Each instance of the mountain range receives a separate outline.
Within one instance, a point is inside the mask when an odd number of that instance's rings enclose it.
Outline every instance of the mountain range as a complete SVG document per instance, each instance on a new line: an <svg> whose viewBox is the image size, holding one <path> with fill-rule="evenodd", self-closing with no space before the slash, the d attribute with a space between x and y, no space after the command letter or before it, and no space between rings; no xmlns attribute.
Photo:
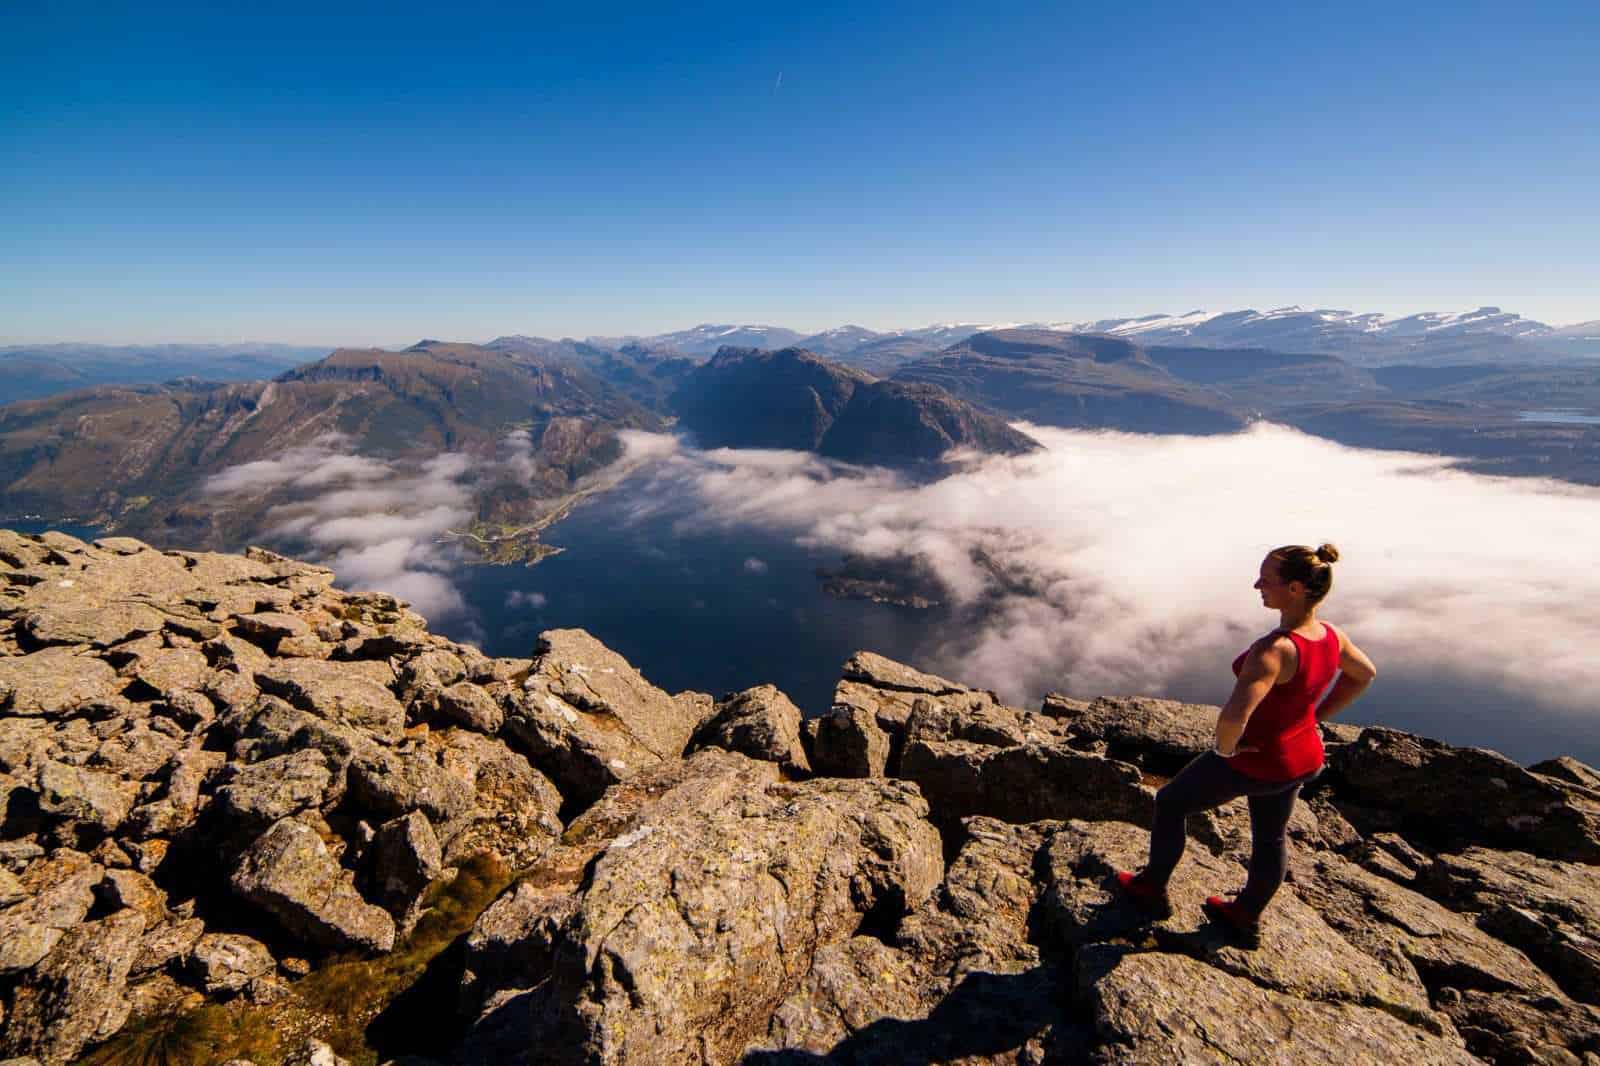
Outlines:
<svg viewBox="0 0 1600 1066"><path fill-rule="evenodd" d="M479 519L525 514L534 500L564 494L577 479L618 457L620 429L662 429L662 418L583 367L545 356L431 341L405 352L345 349L267 381L221 384L189 380L155 385L101 387L0 407L0 500L7 515L81 516L153 535L178 533L204 543L233 544L263 532L271 506L282 501L281 485L232 497L224 507L205 494L207 479L229 468L256 469L331 439L341 451L373 461L421 462L449 451L480 458L475 496ZM526 452L511 478L497 463L512 433Z"/></svg>
<svg viewBox="0 0 1600 1066"><path fill-rule="evenodd" d="M1489 363L1564 365L1600 358L1600 320L1557 328L1493 306L1465 312L1428 312L1399 316L1293 306L1268 310L1202 311L1092 320L1027 323L951 322L904 330L882 331L851 324L808 333L774 325L709 324L650 336L596 336L556 339L522 335L501 336L481 346L495 350L542 353L589 365L600 363L658 377L684 369L659 365L665 360L705 361L722 348L802 349L884 377L899 367L989 331L1019 328L1119 337L1147 344L1229 349L1266 349L1283 353L1336 355L1355 366L1426 365L1438 366ZM193 377L209 382L265 379L328 354L333 348L264 344L212 345L168 344L123 346L46 344L0 347L0 405L100 384L144 384ZM655 392L664 399L673 385L664 381Z"/></svg>
<svg viewBox="0 0 1600 1066"><path fill-rule="evenodd" d="M1181 343L1210 347L1263 347L1287 351L1335 354L1360 365L1375 366L1398 363L1435 365L1487 361L1549 362L1600 356L1600 325L1593 323L1557 328L1488 305L1469 312L1434 312L1397 316L1292 306L1263 312L1250 310L1215 313L1196 311L1181 315L1151 315L1138 318L1055 324L1052 328L1138 338L1150 344Z"/></svg>
<svg viewBox="0 0 1600 1066"><path fill-rule="evenodd" d="M400 351L346 348L264 380L228 383L189 378L157 384L103 386L0 406L0 517L75 517L157 538L235 547L267 532L294 495L288 474L218 500L211 479L236 468L235 487L288 462L378 464L395 477L448 453L466 457L452 481L451 514L463 513L478 544L511 546L494 557L525 558L539 532L624 456L623 431L679 429L702 447L797 448L857 464L900 468L918 477L941 476L951 448L1017 455L1038 445L1011 423L1148 433L1227 434L1265 418L1348 444L1454 455L1472 469L1600 484L1600 361L1366 365L1334 354L1201 344L1210 321L1084 333L1036 328L985 329L944 344L967 326L869 339L855 349L883 354L871 369L794 344L776 349L724 345L708 358L683 353L657 338L601 343L509 335L480 346L427 340ZM1426 337L1474 337L1479 326L1524 332L1495 334L1505 346L1532 343L1513 316L1483 314L1461 322L1413 322L1395 329ZM824 336L817 346L849 344L871 332L851 327ZM1178 344L1151 342L1179 328Z"/></svg>
<svg viewBox="0 0 1600 1066"><path fill-rule="evenodd" d="M1426 312L1401 316L1292 306L1266 310L1202 311L1123 318L1022 323L944 323L909 330L879 331L851 324L807 335L791 329L768 325L703 324L692 329L646 337L588 338L589 343L612 348L630 342L691 357L708 357L723 346L775 348L798 347L882 374L896 365L994 330L1024 328L1135 339L1147 344L1218 348L1261 348L1300 354L1332 354L1362 366L1409 364L1438 365L1483 362L1557 363L1600 357L1600 320L1557 328L1490 305L1466 312Z"/></svg>
<svg viewBox="0 0 1600 1066"><path fill-rule="evenodd" d="M490 347L425 340L403 351L342 349L266 381L212 384L191 379L154 385L106 386L0 406L0 516L72 516L162 539L180 535L190 542L238 546L284 526L280 508L354 470L364 486L408 476L447 453L461 457L447 487L432 485L476 524L471 534L484 545L533 535L579 493L586 477L611 466L624 454L619 434L630 429L663 431L679 420L709 446L800 448L848 461L937 473L939 456L955 446L1012 454L1038 447L999 418L929 384L891 382L793 350L726 349L706 363L652 356L640 348L611 352L586 343L503 338Z"/></svg>

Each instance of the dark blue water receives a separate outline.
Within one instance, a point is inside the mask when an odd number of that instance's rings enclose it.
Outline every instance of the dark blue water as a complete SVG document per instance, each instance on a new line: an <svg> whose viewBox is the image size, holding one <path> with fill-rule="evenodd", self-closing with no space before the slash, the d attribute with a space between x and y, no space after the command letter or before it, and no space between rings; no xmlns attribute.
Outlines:
<svg viewBox="0 0 1600 1066"><path fill-rule="evenodd" d="M0 527L7 528L23 534L36 534L51 530L59 531L86 541L91 541L104 534L99 527L91 525L38 520L21 521L15 520L0 521Z"/></svg>
<svg viewBox="0 0 1600 1066"><path fill-rule="evenodd" d="M547 628L582 627L622 655L651 682L670 691L693 689L720 695L757 684L773 682L810 715L827 710L841 665L858 649L915 662L920 648L940 635L949 618L941 609L919 610L833 597L822 591L814 569L839 565L839 553L798 547L790 539L757 531L680 532L666 516L631 525L623 520L624 497L621 491L584 504L545 533L545 542L570 549L533 566L471 566L453 576L477 617L441 620L432 627L456 639L477 639L490 655L529 657L537 634Z"/></svg>

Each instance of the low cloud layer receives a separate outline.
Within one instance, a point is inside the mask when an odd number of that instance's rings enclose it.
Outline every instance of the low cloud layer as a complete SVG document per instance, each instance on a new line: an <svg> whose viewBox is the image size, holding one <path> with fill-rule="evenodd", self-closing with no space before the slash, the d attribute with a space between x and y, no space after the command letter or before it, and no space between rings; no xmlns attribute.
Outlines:
<svg viewBox="0 0 1600 1066"><path fill-rule="evenodd" d="M1600 664L1587 645L1600 629L1600 490L1537 479L1491 478L1459 471L1441 457L1353 449L1269 424L1232 436L1198 438L1069 431L1021 425L1047 449L1026 457L986 459L934 485L913 485L887 472L852 469L793 452L671 450L634 506L635 514L667 509L684 527L755 525L794 536L797 541L870 556L922 552L961 605L994 593L992 574L972 561L975 548L1012 573L1028 575L1031 591L1001 594L981 618L943 635L926 665L1029 704L1050 689L1080 694L1206 691L1217 701L1227 694L1227 664L1238 650L1277 622L1251 587L1262 555L1277 544L1334 542L1343 554L1324 615L1354 634L1389 679L1424 686L1432 679L1501 693L1511 708L1528 702L1574 714L1593 711Z"/></svg>
<svg viewBox="0 0 1600 1066"><path fill-rule="evenodd" d="M207 481L206 492L220 496L259 495L283 489L292 499L267 511L268 537L306 546L307 554L335 570L343 587L384 590L407 600L430 619L449 617L468 608L448 574L460 558L444 536L447 530L464 527L473 517L471 489L467 482L477 462L467 455L446 453L419 464L399 464L348 453L348 441L338 434L327 434L271 460L256 461L223 471Z"/></svg>
<svg viewBox="0 0 1600 1066"><path fill-rule="evenodd" d="M1157 692L1216 702L1226 697L1232 655L1276 623L1251 587L1262 553L1279 544L1334 542L1343 554L1325 616L1348 629L1379 664L1382 690L1403 727L1496 743L1522 729L1533 751L1582 733L1600 687L1600 660L1588 648L1600 630L1600 490L1550 481L1467 474L1440 457L1354 449L1267 424L1233 436L1199 438L1070 431L1022 425L1046 450L1018 458L972 457L962 472L930 485L789 451L687 449L671 436L625 431L623 461L602 475L608 481L639 470L607 507L639 521L666 515L681 531L757 528L808 546L872 557L920 553L949 590L955 609L917 662L1029 706L1051 689L1078 695ZM382 588L410 600L431 620L474 615L451 579L464 557L444 534L471 521L471 481L490 463L499 477L530 455L531 441L512 435L493 461L449 454L409 467L349 454L346 441L330 435L278 458L226 470L209 484L221 496L279 491L293 499L268 512L273 532L334 567L346 587ZM514 590L502 606L532 611L544 607L542 593ZM746 575L760 575L769 564L752 554L736 563ZM996 569L1012 579L997 589Z"/></svg>
<svg viewBox="0 0 1600 1066"><path fill-rule="evenodd" d="M204 491L218 498L259 498L275 493L286 500L268 509L266 536L336 571L341 587L384 591L403 598L433 623L477 614L460 592L452 576L467 557L448 533L468 526L474 518L474 482L483 478L509 478L526 484L539 476L539 466L529 430L513 430L501 439L493 459L447 452L422 462L391 461L355 454L349 437L329 432L271 459L254 461L224 470L208 479ZM579 480L573 489L580 492L617 481L635 467L674 450L673 438L624 430L622 461ZM546 599L538 593L514 593L506 606L542 608ZM473 640L481 637L473 617L463 629Z"/></svg>

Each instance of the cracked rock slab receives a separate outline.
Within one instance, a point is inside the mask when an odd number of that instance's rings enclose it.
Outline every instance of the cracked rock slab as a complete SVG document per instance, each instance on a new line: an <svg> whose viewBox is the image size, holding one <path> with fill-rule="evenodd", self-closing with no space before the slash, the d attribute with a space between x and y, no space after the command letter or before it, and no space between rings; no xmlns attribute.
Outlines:
<svg viewBox="0 0 1600 1066"><path fill-rule="evenodd" d="M459 681L442 690L437 697L439 713L463 726L488 735L493 735L498 732L504 720L504 712L501 706L483 687L469 682Z"/></svg>
<svg viewBox="0 0 1600 1066"><path fill-rule="evenodd" d="M444 873L440 845L430 823L419 811L413 811L408 815L394 819L379 828L372 846L374 857L373 883L379 899L394 915L403 916Z"/></svg>
<svg viewBox="0 0 1600 1066"><path fill-rule="evenodd" d="M912 739L901 759L901 776L919 784L936 819L947 823L978 814L1018 823L1073 817L1113 819L1148 824L1153 814L1153 791L1142 784L1140 771L1130 764L1079 752L1062 743L1037 743L1000 747L966 741L936 741Z"/></svg>
<svg viewBox="0 0 1600 1066"><path fill-rule="evenodd" d="M645 811L633 829L611 840L594 865L577 905L556 934L551 975L533 1001L512 1000L501 1011L527 1011L534 1031L513 1061L530 1062L535 1049L549 1061L726 1063L748 1044L779 1002L800 983L819 947L848 938L874 908L916 906L934 890L942 873L939 836L923 818L926 809L914 788L899 782L820 779L797 784L777 782L731 794L716 808L695 797L692 805ZM734 754L707 750L689 760L732 760L753 767L762 765Z"/></svg>
<svg viewBox="0 0 1600 1066"><path fill-rule="evenodd" d="M840 673L843 679L868 685L875 688L927 695L941 695L974 691L968 686L915 668L870 651L857 651L844 665Z"/></svg>
<svg viewBox="0 0 1600 1066"><path fill-rule="evenodd" d="M202 688L210 673L210 666L204 654L195 648L168 648L157 652L140 661L133 674L136 680L163 698L179 691L197 691Z"/></svg>
<svg viewBox="0 0 1600 1066"><path fill-rule="evenodd" d="M1550 859L1600 864L1600 805L1587 788L1531 772L1494 751L1456 746L1394 730L1371 727L1364 730L1357 741L1342 746L1330 754L1330 770L1337 779L1340 798L1398 812L1406 832L1452 851L1473 844L1513 848Z"/></svg>
<svg viewBox="0 0 1600 1066"><path fill-rule="evenodd" d="M121 911L104 919L81 924L65 933L53 951L18 984L0 1048L14 1055L32 1055L48 1066L62 1066L76 1059L86 1046L113 1035L127 1021L131 1008L125 993L127 976L138 951L145 920L133 911Z"/></svg>
<svg viewBox="0 0 1600 1066"><path fill-rule="evenodd" d="M110 833L123 823L132 808L136 793L135 787L117 774L84 769L52 760L41 765L36 781L39 809L49 817L90 827L102 833Z"/></svg>
<svg viewBox="0 0 1600 1066"><path fill-rule="evenodd" d="M679 758L704 713L693 693L675 697L647 682L629 663L583 630L550 630L542 634L527 679L510 696L503 731L559 789L568 802L581 809L596 801L606 789L660 762Z"/></svg>
<svg viewBox="0 0 1600 1066"><path fill-rule="evenodd" d="M471 783L474 795L471 808L454 826L444 841L444 863L455 866L474 854L495 853L513 869L527 869L552 846L563 830L559 815L563 799L553 783L529 764L528 760L502 743L463 728L440 733L442 764L447 771Z"/></svg>
<svg viewBox="0 0 1600 1066"><path fill-rule="evenodd" d="M1433 1034L1405 1023L1379 1010L1343 1003L1309 1001L1263 987L1246 978L1225 974L1183 955L1133 951L1116 945L1086 946L1077 959L1077 987L1103 1042L1091 1060L1105 1066L1147 1066L1154 1063L1280 1064L1284 1066L1389 1066L1396 1063L1441 1066L1479 1063L1455 1037Z"/></svg>
<svg viewBox="0 0 1600 1066"><path fill-rule="evenodd" d="M166 616L151 607L137 602L109 603L67 602L39 607L26 613L22 621L22 628L34 642L43 645L87 645L104 648L142 634L160 632Z"/></svg>
<svg viewBox="0 0 1600 1066"><path fill-rule="evenodd" d="M16 973L34 966L54 948L64 933L84 921L94 903L94 890L104 877L104 869L79 852L62 849L49 856L30 863L17 880L15 891L21 892L26 898L0 912L0 975Z"/></svg>
<svg viewBox="0 0 1600 1066"><path fill-rule="evenodd" d="M312 659L277 660L255 671L254 680L262 691L282 698L295 707L331 721L363 730L381 738L398 739L405 728L405 710L389 688L395 680L394 672L386 663L369 661L336 663Z"/></svg>
<svg viewBox="0 0 1600 1066"><path fill-rule="evenodd" d="M329 798L334 776L323 753L313 749L303 749L289 754L274 757L240 768L227 783L216 791L214 804L231 833L258 834L273 824L300 811L321 807Z"/></svg>
<svg viewBox="0 0 1600 1066"><path fill-rule="evenodd" d="M1172 777L1195 757L1214 747L1215 725L1220 708L1149 697L1099 697L1085 704L1052 693L1046 696L1041 712L1056 719L1075 746L1090 747L1158 774Z"/></svg>
<svg viewBox="0 0 1600 1066"><path fill-rule="evenodd" d="M1583 1064L1587 1066L1600 1057L1600 1009L1555 996L1543 996L1445 988L1437 996L1438 1007L1453 1020L1470 1050L1491 1063Z"/></svg>
<svg viewBox="0 0 1600 1066"><path fill-rule="evenodd" d="M1381 962L1396 976L1414 975L1429 985L1544 996L1557 994L1556 984L1520 950L1480 930L1469 916L1458 913L1411 889L1374 874L1336 855L1323 853L1314 856L1293 889L1350 942Z"/></svg>
<svg viewBox="0 0 1600 1066"><path fill-rule="evenodd" d="M1115 870L1138 870L1148 857L1148 832L1124 823L1069 821L1050 838L1046 852L1051 882L1040 903L1060 943L1075 949L1124 937L1195 959L1211 971L1245 978L1257 985L1301 999L1373 1006L1435 1033L1449 1029L1448 1022L1431 1010L1425 986L1413 975L1395 975L1345 939L1287 885L1279 891L1262 919L1260 946L1252 951L1235 945L1203 915L1202 904L1207 895L1236 893L1246 879L1243 867L1197 847L1189 846L1168 887L1174 914L1165 920L1152 921L1111 887Z"/></svg>
<svg viewBox="0 0 1600 1066"><path fill-rule="evenodd" d="M1045 1052L1078 1045L1080 1035L1067 1015L1067 991L1058 965L1044 960L1033 942L1031 912L1042 887L1035 878L1036 858L1056 823L1019 826L975 817L964 824L965 841L939 892L899 923L897 930L859 936L822 948L801 986L776 1008L766 1033L740 1061L749 1065L786 1062L784 1053L830 1056L832 1060L865 1063L936 1062L977 1066L1049 1061Z"/></svg>
<svg viewBox="0 0 1600 1066"><path fill-rule="evenodd" d="M187 969L209 994L241 992L253 979L272 972L277 964L265 945L251 937L237 934L208 933L198 938L188 953Z"/></svg>
<svg viewBox="0 0 1600 1066"><path fill-rule="evenodd" d="M116 695L122 683L112 666L100 658L75 647L56 646L44 648L26 655L0 657L0 710L11 715L35 717L67 717L86 704Z"/></svg>
<svg viewBox="0 0 1600 1066"><path fill-rule="evenodd" d="M845 778L876 778L885 776L891 750L890 736L880 728L873 714L864 708L847 704L838 704L813 724L812 746L815 768L819 774Z"/></svg>
<svg viewBox="0 0 1600 1066"><path fill-rule="evenodd" d="M1478 926L1497 938L1521 949L1557 980L1566 993L1579 1001L1600 1005L1600 867L1546 859L1523 853L1471 848L1458 854L1439 855L1419 874L1418 888L1456 908L1475 912Z"/></svg>
<svg viewBox="0 0 1600 1066"><path fill-rule="evenodd" d="M762 789L778 780L777 766L711 751L683 761L664 762L608 789L602 798L569 824L558 843L483 912L466 939L467 967L479 999L511 989L531 987L547 975L559 928L574 910L587 868L615 839L633 836L647 817L659 821L696 818L718 810L748 791Z"/></svg>

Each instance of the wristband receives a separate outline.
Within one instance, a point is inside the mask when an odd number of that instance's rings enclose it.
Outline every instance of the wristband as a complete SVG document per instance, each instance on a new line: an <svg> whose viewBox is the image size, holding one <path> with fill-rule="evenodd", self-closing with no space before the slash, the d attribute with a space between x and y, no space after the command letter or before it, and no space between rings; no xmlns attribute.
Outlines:
<svg viewBox="0 0 1600 1066"><path fill-rule="evenodd" d="M1230 759L1238 754L1237 749L1234 752L1226 753L1220 750L1220 747L1214 746L1213 748L1213 752L1224 759Z"/></svg>

